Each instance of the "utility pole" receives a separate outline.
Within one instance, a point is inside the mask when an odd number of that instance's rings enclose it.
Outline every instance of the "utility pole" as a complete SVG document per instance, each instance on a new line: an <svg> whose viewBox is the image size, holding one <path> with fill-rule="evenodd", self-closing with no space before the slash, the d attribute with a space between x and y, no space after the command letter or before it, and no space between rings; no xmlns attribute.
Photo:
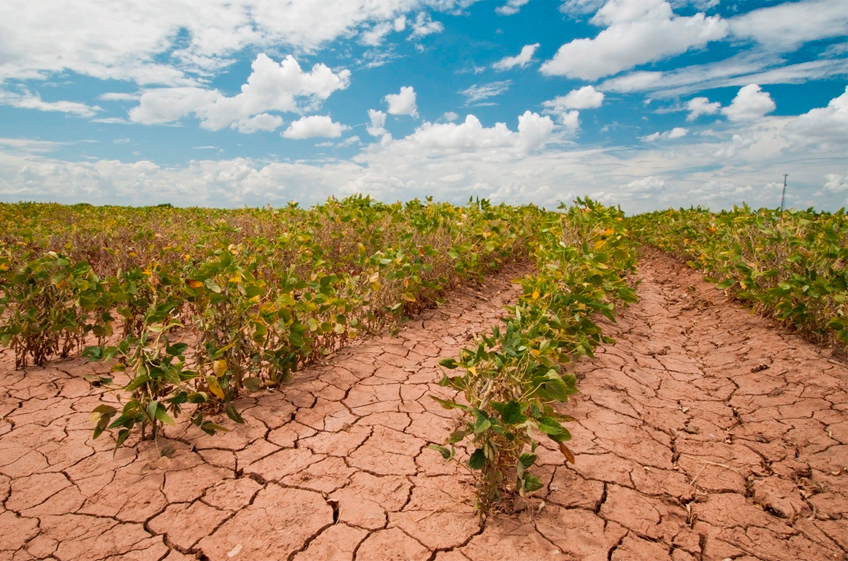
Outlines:
<svg viewBox="0 0 848 561"><path fill-rule="evenodd" d="M785 211L784 210L785 192L786 192L787 180L788 174L784 174L784 180L782 196L781 201L781 212Z"/></svg>

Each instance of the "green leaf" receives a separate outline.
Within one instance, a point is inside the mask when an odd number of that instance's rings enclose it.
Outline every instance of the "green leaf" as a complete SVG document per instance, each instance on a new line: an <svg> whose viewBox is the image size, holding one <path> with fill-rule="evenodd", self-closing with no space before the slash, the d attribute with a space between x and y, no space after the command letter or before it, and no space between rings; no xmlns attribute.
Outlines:
<svg viewBox="0 0 848 561"><path fill-rule="evenodd" d="M546 434L551 435L557 435L562 433L564 429L557 420L550 417L543 417L538 420L538 426L540 431Z"/></svg>
<svg viewBox="0 0 848 561"><path fill-rule="evenodd" d="M206 279L204 283L207 288L211 291L215 293L219 294L223 291L222 290L221 286L217 284L217 283L210 279Z"/></svg>
<svg viewBox="0 0 848 561"><path fill-rule="evenodd" d="M235 422L240 424L244 424L244 420L232 404L228 403L225 408L225 411L228 417Z"/></svg>
<svg viewBox="0 0 848 561"><path fill-rule="evenodd" d="M449 460L454 456L451 450L444 446L434 444L430 444L428 448L439 452L445 460Z"/></svg>
<svg viewBox="0 0 848 561"><path fill-rule="evenodd" d="M468 464L471 469L478 470L483 468L486 462L485 454L482 448L477 448L473 454L469 457Z"/></svg>
<svg viewBox="0 0 848 561"><path fill-rule="evenodd" d="M130 430L126 428L119 430L115 446L113 452L113 457L118 449L126 440L130 434Z"/></svg>
<svg viewBox="0 0 848 561"><path fill-rule="evenodd" d="M523 474L522 481L522 490L529 493L537 490L543 487L543 483L535 476L529 472Z"/></svg>
<svg viewBox="0 0 848 561"><path fill-rule="evenodd" d="M169 425L174 426L175 424L174 420L168 415L166 407L160 403L155 412L155 416L156 420Z"/></svg>
<svg viewBox="0 0 848 561"><path fill-rule="evenodd" d="M491 420L485 412L479 409L475 409L474 412L476 419L473 427L475 434L479 434L491 428L492 424Z"/></svg>
<svg viewBox="0 0 848 561"><path fill-rule="evenodd" d="M519 463L524 470L528 469L536 462L537 458L536 454L524 453L519 457Z"/></svg>
<svg viewBox="0 0 848 561"><path fill-rule="evenodd" d="M243 379L244 386L249 390L254 392L261 390L261 379L257 377L247 377Z"/></svg>
<svg viewBox="0 0 848 561"><path fill-rule="evenodd" d="M177 344L166 346L166 353L172 356L178 356L183 354L188 349L188 345L185 343L175 343Z"/></svg>
<svg viewBox="0 0 848 561"><path fill-rule="evenodd" d="M526 416L522 414L522 406L517 400L512 400L506 404L501 412L501 417L504 423L508 425L515 425L520 424L527 420Z"/></svg>
<svg viewBox="0 0 848 561"><path fill-rule="evenodd" d="M456 360L452 358L448 358L450 359L444 359L439 362L440 365L446 368L451 369L455 369L459 366Z"/></svg>

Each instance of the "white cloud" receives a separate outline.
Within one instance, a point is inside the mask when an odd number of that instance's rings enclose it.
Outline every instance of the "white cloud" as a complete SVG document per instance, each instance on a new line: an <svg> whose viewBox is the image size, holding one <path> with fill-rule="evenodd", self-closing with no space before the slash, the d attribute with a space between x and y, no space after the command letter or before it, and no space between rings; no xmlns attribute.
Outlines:
<svg viewBox="0 0 848 561"><path fill-rule="evenodd" d="M425 12L419 12L414 20L411 24L413 30L409 37L410 40L420 38L425 36L443 31L444 27L442 23L434 21L431 19L430 15Z"/></svg>
<svg viewBox="0 0 848 561"><path fill-rule="evenodd" d="M595 195L632 213L660 208L700 205L716 210L746 201L754 207L779 205L781 173L791 173L787 205L835 210L847 203L843 180L825 175L845 176L845 145L789 144L781 135L787 124L797 118L768 116L752 122L728 123L706 135L690 134L671 143L658 142L636 146L585 147L561 143L556 126L546 138L543 132L553 125L536 116L537 136L531 120L517 130L495 126L439 125L427 135L425 124L406 138L371 143L351 161L328 160L309 163L272 162L241 158L212 160L214 153L183 165L161 166L145 160L130 163L108 160L67 162L36 153L54 148L52 143L13 139L19 147L0 150L0 200L30 200L124 204L149 204L159 202L197 206L259 206L295 200L304 205L322 201L329 195L369 194L383 202L429 196L462 205L472 195L515 204L531 202L551 208L578 195ZM716 156L717 151L734 148L732 156ZM546 144L530 150L541 138Z"/></svg>
<svg viewBox="0 0 848 561"><path fill-rule="evenodd" d="M394 115L409 115L418 118L416 102L416 94L413 87L409 86L400 87L400 92L397 94L387 94L384 99L388 106L387 113Z"/></svg>
<svg viewBox="0 0 848 561"><path fill-rule="evenodd" d="M573 16L579 16L595 12L603 6L606 2L606 0L564 0L559 9L562 13Z"/></svg>
<svg viewBox="0 0 848 561"><path fill-rule="evenodd" d="M216 91L193 87L177 87L173 88L162 88L149 91L142 95L139 105L129 111L130 121L145 124L160 124L176 121L184 116L200 110L214 102L221 94Z"/></svg>
<svg viewBox="0 0 848 561"><path fill-rule="evenodd" d="M517 132L511 131L505 123L497 123L492 127L486 129L475 115L468 115L463 123L434 123L426 122L405 138L396 140L379 148L379 152L402 154L415 154L419 157L432 157L448 154L485 152L495 150L503 150L516 153L525 153L543 146L551 137L554 125L550 118L527 111L519 116Z"/></svg>
<svg viewBox="0 0 848 561"><path fill-rule="evenodd" d="M843 0L808 0L796 2L787 2L774 6L754 10L729 20L731 30L734 36L753 39L768 49L778 51L793 51L806 42L835 37L844 37L848 28L848 8Z"/></svg>
<svg viewBox="0 0 848 561"><path fill-rule="evenodd" d="M4 138L0 137L0 145L5 149L13 152L32 153L44 153L53 151L68 144L63 142L47 141L26 139L14 138Z"/></svg>
<svg viewBox="0 0 848 561"><path fill-rule="evenodd" d="M78 115L82 117L90 117L95 115L101 108L97 106L90 106L83 103L67 101L54 101L50 102L42 100L39 94L30 92L16 93L0 90L0 105L7 105L18 108L38 110L40 111L69 113Z"/></svg>
<svg viewBox="0 0 848 561"><path fill-rule="evenodd" d="M776 106L768 93L762 91L759 85L755 84L750 84L741 88L729 106L722 109L721 111L726 117L732 121L748 121L758 119L775 110Z"/></svg>
<svg viewBox="0 0 848 561"><path fill-rule="evenodd" d="M753 83L762 84L795 84L821 79L831 79L848 75L848 68L842 59L821 58L817 60L787 65L784 60L773 55L753 51L743 52L728 59L704 64L687 66L666 72L652 71L637 71L604 81L598 89L622 93L645 92L654 92L652 96L666 98L683 96L706 89L741 86Z"/></svg>
<svg viewBox="0 0 848 561"><path fill-rule="evenodd" d="M364 45L376 47L382 44L386 37L392 32L402 32L406 27L407 21L405 16L401 15L393 21L384 21L376 24L361 34L360 42Z"/></svg>
<svg viewBox="0 0 848 561"><path fill-rule="evenodd" d="M687 128L676 127L670 130L662 133L658 132L645 136L641 137L641 140L648 142L653 142L659 140L671 140L680 138L686 136L688 132Z"/></svg>
<svg viewBox="0 0 848 561"><path fill-rule="evenodd" d="M718 16L705 16L702 12L690 17L681 17L674 14L669 3L662 0L609 0L592 19L592 23L608 26L593 39L577 39L561 46L552 59L544 63L539 70L545 75L559 75L590 80L617 73L637 65L658 60L682 53L722 38L727 34L728 24Z"/></svg>
<svg viewBox="0 0 848 561"><path fill-rule="evenodd" d="M344 131L350 128L334 121L328 116L308 116L292 122L288 129L281 133L283 137L291 139L302 139L318 137L333 138L339 137Z"/></svg>
<svg viewBox="0 0 848 561"><path fill-rule="evenodd" d="M710 102L708 98L704 97L696 97L687 102L686 108L689 113L687 116L687 121L692 121L703 115L712 115L718 113L721 107L720 102Z"/></svg>
<svg viewBox="0 0 848 561"><path fill-rule="evenodd" d="M111 92L102 94L97 97L104 101L137 101L141 98L141 93L131 93Z"/></svg>
<svg viewBox="0 0 848 561"><path fill-rule="evenodd" d="M791 121L786 126L782 135L793 144L812 145L817 148L841 148L844 153L848 153L848 86L845 92L839 96L831 100L825 108L815 108Z"/></svg>
<svg viewBox="0 0 848 561"><path fill-rule="evenodd" d="M417 37L440 30L442 25L431 21L423 9L451 11L467 6L470 0L288 0L284 2L270 2L266 0L153 0L140 4L86 0L71 2L60 0L5 0L0 8L0 80L40 78L66 70L100 79L128 80L147 85L198 86L211 74L233 63L238 52L283 49L299 53L313 52L326 43L340 37L352 37L388 22L397 30L401 16L419 11L413 33Z"/></svg>
<svg viewBox="0 0 848 561"><path fill-rule="evenodd" d="M506 57L496 62L492 66L493 68L500 71L505 71L518 66L522 68L526 67L531 61L535 52L540 45L538 42L534 44L526 45L523 47L518 55L510 57Z"/></svg>
<svg viewBox="0 0 848 561"><path fill-rule="evenodd" d="M508 0L506 4L495 9L495 12L500 15L513 15L519 12L521 7L527 4L530 0Z"/></svg>
<svg viewBox="0 0 848 561"><path fill-rule="evenodd" d="M567 109L588 109L601 107L604 99L604 93L597 91L593 86L586 86L579 89L574 90L563 96L559 96L552 100L546 101L542 105L558 112Z"/></svg>
<svg viewBox="0 0 848 561"><path fill-rule="evenodd" d="M201 127L212 130L230 127L246 132L253 130L261 123L265 131L274 122L283 123L279 118L272 119L268 116L252 121L252 117L269 111L296 112L315 108L335 91L346 88L349 83L350 71L342 70L335 73L323 64L315 64L310 72L303 71L297 61L290 54L279 65L264 54L258 54L252 65L252 72L238 94L229 98L219 91L194 87L160 88L149 90L142 95L139 105L129 111L130 121L151 124L172 122L192 113L201 120Z"/></svg>
<svg viewBox="0 0 848 561"><path fill-rule="evenodd" d="M450 122L456 121L459 117L457 113L450 111L444 113L443 118L445 121Z"/></svg>
<svg viewBox="0 0 848 561"><path fill-rule="evenodd" d="M579 127L580 123L579 118L579 110L572 110L570 111L566 111L559 113L560 124L564 126L567 130L572 131L576 131Z"/></svg>
<svg viewBox="0 0 848 561"><path fill-rule="evenodd" d="M243 133L248 134L260 131L272 131L282 126L284 122L282 118L278 116L262 113L246 119L241 119L233 123L232 127Z"/></svg>
<svg viewBox="0 0 848 561"><path fill-rule="evenodd" d="M351 146L357 144L361 144L361 140L359 136L354 135L342 141L337 144L338 147L346 147Z"/></svg>
<svg viewBox="0 0 848 561"><path fill-rule="evenodd" d="M387 130L385 129L386 117L386 113L373 109L368 111L370 122L370 126L367 126L366 131L372 136L378 137L387 134Z"/></svg>
<svg viewBox="0 0 848 561"><path fill-rule="evenodd" d="M631 181L626 184L624 190L630 194L649 194L654 195L661 192L664 188L665 184L665 180L659 177L652 176L648 176L643 178Z"/></svg>
<svg viewBox="0 0 848 561"><path fill-rule="evenodd" d="M466 105L476 104L506 92L511 86L512 80L500 81L474 85L459 92L461 94L466 97Z"/></svg>
<svg viewBox="0 0 848 561"><path fill-rule="evenodd" d="M848 193L848 175L832 174L827 174L823 177L825 178L824 190L833 193Z"/></svg>

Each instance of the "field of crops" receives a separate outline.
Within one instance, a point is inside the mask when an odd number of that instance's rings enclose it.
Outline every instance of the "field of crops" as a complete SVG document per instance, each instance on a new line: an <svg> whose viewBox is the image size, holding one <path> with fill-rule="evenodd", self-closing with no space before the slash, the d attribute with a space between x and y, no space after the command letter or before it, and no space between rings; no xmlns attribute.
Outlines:
<svg viewBox="0 0 848 561"><path fill-rule="evenodd" d="M716 214L704 209L670 210L640 215L627 220L635 239L675 254L695 268L704 270L709 280L761 313L778 319L813 337L818 342L834 345L843 352L848 344L848 221L844 209L836 212L757 210L745 206Z"/></svg>
<svg viewBox="0 0 848 561"><path fill-rule="evenodd" d="M565 213L471 201L464 207L417 201L387 205L356 197L304 208L225 210L101 207L22 204L0 206L0 215L9 226L0 236L0 341L12 351L18 368L80 353L93 360L115 360L114 375L93 382L118 387L127 400L121 410L103 403L95 409L95 438L107 430L117 430L116 449L137 429L143 439L149 426L154 439L162 424L172 424L186 410L193 423L211 435L225 428L208 417L222 410L237 424L243 421L233 402L244 393L280 387L303 365L329 355L354 337L397 326L404 318L435 303L443 292L458 283L472 281L510 261L535 259L538 272L522 280L525 293L505 331L495 331L472 350L444 364L449 368L464 367L465 375L445 379L444 383L464 391L465 401L443 403L466 411L469 429L453 433L451 445L467 437L472 440L471 466L481 472L481 506L485 510L505 485L502 474L517 465L519 492L536 490L540 485L528 470L534 464L532 431L539 430L560 444L566 457L572 456L563 443L571 438L551 404L565 401L574 390L574 379L560 365L587 353L604 338L591 317L597 312L612 318L618 301L634 301L633 291L622 278L635 264L619 211L582 201ZM447 459L454 451L439 446Z"/></svg>
<svg viewBox="0 0 848 561"><path fill-rule="evenodd" d="M478 512L485 515L508 493L525 496L544 486L534 472L540 435L555 443L564 460L574 462L567 422L572 420L559 406L578 390L569 364L609 340L595 321L604 315L612 321L622 306L635 300L636 241L679 255L737 298L839 349L848 343L848 225L844 213L752 211L746 207L716 214L702 209L657 212L626 219L621 211L583 199L557 212L472 201L464 206L415 201L388 205L359 196L316 206L234 210L68 206L23 203L0 206L5 229L0 236L0 341L13 356L16 369L78 355L111 365L112 374L91 379L92 384L114 389L124 405L99 404L92 413L94 437L115 430L115 450L134 435L155 440L163 425L175 425L183 414L210 436L227 429L219 420L224 412L233 423L245 422L236 405L239 397L261 391L282 390L298 370L333 354L355 338L399 328L406 319L436 304L451 287L474 282L512 262L532 263L535 271L521 279L522 295L508 311L505 324L482 335L456 357L440 361L445 373L440 385L456 390L453 398L434 398L446 409L460 410L462 422L445 442L430 445L445 458L470 466L476 480Z"/></svg>
<svg viewBox="0 0 848 561"><path fill-rule="evenodd" d="M848 338L848 226L844 212L680 209L627 217L620 209L580 199L555 211L472 200L462 206L426 201L386 204L358 196L314 206L233 210L72 206L24 203L0 205L0 368L0 529L1 553L23 551L36 558L147 559L402 559L503 559L521 551L535 558L684 559L764 558L818 560L844 555L842 497L848 497L848 423L843 356Z"/></svg>

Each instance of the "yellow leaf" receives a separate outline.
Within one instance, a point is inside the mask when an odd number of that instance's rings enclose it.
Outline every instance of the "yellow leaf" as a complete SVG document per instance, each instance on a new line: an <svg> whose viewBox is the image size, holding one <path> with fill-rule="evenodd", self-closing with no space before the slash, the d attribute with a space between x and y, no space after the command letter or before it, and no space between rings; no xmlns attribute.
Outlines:
<svg viewBox="0 0 848 561"><path fill-rule="evenodd" d="M540 296L540 292L537 288L532 294L532 298L533 300L537 300Z"/></svg>
<svg viewBox="0 0 848 561"><path fill-rule="evenodd" d="M476 367L475 366L471 366L467 368L467 370L468 372L475 376L477 375Z"/></svg>
<svg viewBox="0 0 848 561"><path fill-rule="evenodd" d="M595 243L594 248L596 250L600 249L605 243L605 240L602 239Z"/></svg>
<svg viewBox="0 0 848 561"><path fill-rule="evenodd" d="M225 395L221 386L216 378L212 376L208 376L207 380L210 391L217 397L222 400L225 400Z"/></svg>
<svg viewBox="0 0 848 561"><path fill-rule="evenodd" d="M186 279L186 283L189 287L194 288L199 288L203 286L203 283L200 281L192 279Z"/></svg>
<svg viewBox="0 0 848 561"><path fill-rule="evenodd" d="M221 359L213 361L213 371L216 377L222 377L226 373L227 369L227 363L225 359Z"/></svg>

